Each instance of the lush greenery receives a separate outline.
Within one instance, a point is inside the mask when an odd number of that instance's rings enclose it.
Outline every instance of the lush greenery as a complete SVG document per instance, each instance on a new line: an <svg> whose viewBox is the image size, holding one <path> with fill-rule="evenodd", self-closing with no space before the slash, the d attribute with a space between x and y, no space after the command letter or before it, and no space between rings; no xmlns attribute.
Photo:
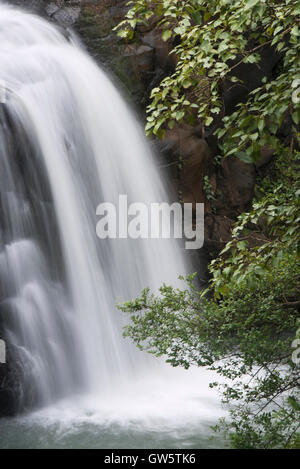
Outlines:
<svg viewBox="0 0 300 469"><path fill-rule="evenodd" d="M299 261L300 183L299 174L300 68L299 64L300 48L299 31L300 3L294 0L277 1L249 0L164 0L158 1L136 0L131 2L127 17L119 26L119 35L131 41L140 25L152 21L161 26L163 39L171 42L178 61L174 73L163 80L152 92L146 128L147 133L163 137L165 128L177 122L202 122L205 127L214 126L219 145L219 159L232 155L246 162L258 162L266 146L274 151L273 161L266 176L259 182L251 211L240 216L233 231L232 239L210 266L211 282L205 291L198 291L191 276L187 281L187 287L182 290L163 285L158 296L145 289L139 298L119 307L131 315L131 321L125 332L140 348L164 357L174 366L205 366L216 371L228 380L222 386L224 401L229 405L231 418L221 422L216 429L225 430L234 448L292 448L300 446L300 438L299 351L294 351L296 334L300 337L299 321L300 265ZM241 62L260 67L261 53L268 47L279 55L279 64L273 76L265 78L229 116L225 114L222 94L225 83L239 84L238 70ZM283 138L282 126L288 127L288 137Z"/></svg>
<svg viewBox="0 0 300 469"><path fill-rule="evenodd" d="M261 147L270 144L273 148L278 144L277 133L285 117L289 113L294 123L298 124L300 120L300 103L293 103L292 95L299 82L300 40L300 0L287 0L283 1L271 0L162 0L158 1L136 0L129 3L130 9L125 20L119 24L118 29L121 36L130 40L140 24L154 21L161 25L163 40L175 39L177 44L172 51L177 57L177 64L175 72L163 80L159 87L152 90L151 97L152 101L148 108L147 133L163 136L165 126L172 128L175 122L201 120L205 126L210 126L214 120L224 118L217 131L219 138L224 140L219 144L223 155L233 154L245 161L259 160ZM231 116L224 116L224 107L222 97L222 91L225 80L233 85L241 80L235 75L241 63L255 63L259 68L261 57L261 52L267 47L273 47L282 57L279 74L272 80L266 81L250 95L247 103L242 103Z"/></svg>
<svg viewBox="0 0 300 469"><path fill-rule="evenodd" d="M300 187L300 180L296 178L297 157L290 155L295 159L287 164L279 157L275 169L280 177L265 180L261 186L264 196L253 204L253 209L239 218L233 233L233 240L227 244L218 259L212 262L210 268L212 279L208 290L200 291L194 286L193 278L188 278L188 287L182 290L163 285L160 290L160 295L154 295L146 288L141 297L122 305L120 309L131 314L131 322L124 332L141 348L159 356L166 356L171 365L187 367L193 365L206 366L229 380L223 387L223 399L231 407L231 419L220 423L218 430L226 430L234 448L251 448L294 447L300 444L300 421L299 368L300 350L292 357L296 330L300 326L299 319L300 268L299 255Z"/></svg>

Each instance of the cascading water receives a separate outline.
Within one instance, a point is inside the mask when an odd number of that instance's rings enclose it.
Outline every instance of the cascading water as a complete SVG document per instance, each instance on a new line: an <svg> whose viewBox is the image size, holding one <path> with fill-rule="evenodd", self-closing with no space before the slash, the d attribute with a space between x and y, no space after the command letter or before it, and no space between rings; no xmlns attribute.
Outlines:
<svg viewBox="0 0 300 469"><path fill-rule="evenodd" d="M33 401L44 406L60 398L89 394L98 395L104 414L109 406L107 399L115 390L132 382L153 368L152 361L136 350L122 338L122 317L114 305L137 294L146 286L157 288L162 281L175 284L178 275L187 272L183 255L177 244L170 240L99 240L96 236L96 206L105 200L118 205L118 194L127 194L129 201L148 203L169 200L150 151L144 140L143 133L119 93L106 75L76 44L76 38L67 38L54 26L39 18L2 4L0 8L0 60L1 80L5 87L5 103L0 106L0 163L1 243L0 266L1 288L1 313L5 318L6 336L22 366L24 403ZM119 398L120 408L128 406ZM114 399L110 407L118 408ZM144 392L136 385L137 393Z"/></svg>

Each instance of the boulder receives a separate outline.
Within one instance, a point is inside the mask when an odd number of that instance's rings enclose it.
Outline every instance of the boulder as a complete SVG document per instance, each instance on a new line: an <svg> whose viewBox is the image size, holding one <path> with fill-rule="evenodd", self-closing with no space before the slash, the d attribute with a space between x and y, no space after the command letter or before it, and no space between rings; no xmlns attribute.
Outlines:
<svg viewBox="0 0 300 469"><path fill-rule="evenodd" d="M188 203L205 202L202 183L208 161L210 157L210 150L205 140L199 135L199 131L191 126L187 125L177 125L171 130L166 130L165 143L171 151L176 160L182 159L182 167L175 178L177 189L181 191L183 202Z"/></svg>

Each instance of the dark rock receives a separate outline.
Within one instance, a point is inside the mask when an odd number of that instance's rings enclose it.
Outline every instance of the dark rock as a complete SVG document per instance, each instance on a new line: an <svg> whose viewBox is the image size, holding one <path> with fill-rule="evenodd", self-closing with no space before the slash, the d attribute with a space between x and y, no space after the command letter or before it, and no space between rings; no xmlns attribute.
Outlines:
<svg viewBox="0 0 300 469"><path fill-rule="evenodd" d="M51 17L58 11L59 11L60 7L54 2L50 2L50 3L46 5L45 10L46 14Z"/></svg>
<svg viewBox="0 0 300 469"><path fill-rule="evenodd" d="M259 169L266 165L271 161L273 157L275 152L273 149L266 145L266 146L262 148L262 155L260 160L256 163L256 167Z"/></svg>
<svg viewBox="0 0 300 469"><path fill-rule="evenodd" d="M167 130L164 142L172 152L176 160L182 157L182 168L178 174L177 179L174 172L177 189L182 192L182 198L183 202L188 203L205 202L202 183L208 161L210 157L210 151L208 146L204 139L200 136L196 129L188 125L176 126L171 130Z"/></svg>
<svg viewBox="0 0 300 469"><path fill-rule="evenodd" d="M245 64L243 63L237 66L234 71L234 75L244 82L241 84L238 83L233 85L231 81L225 80L223 83L223 96L225 108L225 112L229 114L234 111L235 108L238 103L243 102L247 99L249 92L260 86L262 80L265 76L268 80L272 78L273 72L280 60L281 56L275 50L270 47L265 47L261 52L261 60L259 64Z"/></svg>
<svg viewBox="0 0 300 469"><path fill-rule="evenodd" d="M59 9L52 15L53 17L60 25L65 26L73 26L77 21L79 17L81 12L81 8L79 7L65 7Z"/></svg>
<svg viewBox="0 0 300 469"><path fill-rule="evenodd" d="M6 356L6 363L0 363L0 417L7 416L11 416L15 414L19 409L18 405L20 394L19 395L20 386L20 382L17 364L15 359L12 357L9 345L7 345ZM3 337L3 331L0 336Z"/></svg>
<svg viewBox="0 0 300 469"><path fill-rule="evenodd" d="M141 41L155 50L155 63L156 67L164 68L165 74L174 69L176 63L175 56L170 53L172 47L171 46L170 42L163 41L162 36L162 32L161 28L157 27L155 29L150 31L146 33L141 36Z"/></svg>
<svg viewBox="0 0 300 469"><path fill-rule="evenodd" d="M123 51L123 55L129 58L131 62L133 71L141 78L141 74L145 72L153 71L154 61L154 52L153 48L149 47L150 46L132 44L125 47Z"/></svg>
<svg viewBox="0 0 300 469"><path fill-rule="evenodd" d="M220 195L212 204L212 205L220 215L234 219L242 212L248 208L253 198L256 179L256 171L254 165L245 163L237 158L230 157L223 160L221 167L215 176L216 186Z"/></svg>

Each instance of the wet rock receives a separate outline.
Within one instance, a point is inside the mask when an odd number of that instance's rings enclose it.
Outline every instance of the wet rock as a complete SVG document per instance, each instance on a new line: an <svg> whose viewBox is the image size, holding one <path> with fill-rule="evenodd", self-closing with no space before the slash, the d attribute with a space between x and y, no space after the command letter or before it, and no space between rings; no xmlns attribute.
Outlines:
<svg viewBox="0 0 300 469"><path fill-rule="evenodd" d="M203 192L203 187L202 183L208 161L210 157L210 150L205 140L199 135L199 130L185 124L181 126L177 125L173 128L174 129L166 131L165 142L171 150L176 159L182 158L182 168L178 174L176 187L178 191L180 190L182 194L182 198L183 202L188 203L205 202L205 196Z"/></svg>
<svg viewBox="0 0 300 469"><path fill-rule="evenodd" d="M245 163L237 158L230 157L223 160L222 165L215 176L218 197L211 205L217 210L218 214L235 219L239 214L248 209L254 195L254 189L256 181L256 171L254 165Z"/></svg>
<svg viewBox="0 0 300 469"><path fill-rule="evenodd" d="M259 64L241 64L234 70L234 74L244 83L239 84L239 83L232 85L232 82L224 80L223 85L223 96L226 114L231 113L235 108L237 104L246 100L248 96L249 92L260 86L262 79L266 76L268 80L272 78L272 76L274 69L280 60L280 55L270 47L265 47L261 52L261 60Z"/></svg>
<svg viewBox="0 0 300 469"><path fill-rule="evenodd" d="M204 250L210 258L214 258L218 253L225 245L231 238L231 234L234 222L233 220L225 215L216 215L211 212L207 212L205 215L204 225L205 235Z"/></svg>
<svg viewBox="0 0 300 469"><path fill-rule="evenodd" d="M54 2L50 2L52 3L47 4L45 8L46 14L51 17L52 16L61 8Z"/></svg>
<svg viewBox="0 0 300 469"><path fill-rule="evenodd" d="M262 148L262 155L260 160L256 163L256 167L259 169L271 162L275 152L270 146L267 145Z"/></svg>
<svg viewBox="0 0 300 469"><path fill-rule="evenodd" d="M81 10L80 7L65 7L60 9L53 14L53 17L60 25L65 26L73 26L79 18Z"/></svg>
<svg viewBox="0 0 300 469"><path fill-rule="evenodd" d="M125 57L129 57L131 62L133 71L141 77L141 73L152 71L154 63L154 51L151 47L143 45L139 46L140 45L129 45L125 47L123 52Z"/></svg>
<svg viewBox="0 0 300 469"><path fill-rule="evenodd" d="M45 10L45 6L48 4L47 0L12 0L8 2L8 3L22 7L38 13L43 14Z"/></svg>
<svg viewBox="0 0 300 469"><path fill-rule="evenodd" d="M20 402L20 391L21 387L20 382L20 374L18 368L17 362L12 356L8 341L6 340L7 347L6 354L6 363L0 363L0 417L11 416L15 414L18 410L18 402ZM0 323L0 337L5 339L5 336L2 325ZM5 329L7 329L7 325L5 325ZM2 322L1 317L0 320Z"/></svg>
<svg viewBox="0 0 300 469"><path fill-rule="evenodd" d="M157 27L155 29L146 33L141 36L141 40L143 44L145 44L149 46L155 50L155 66L163 68L165 71L165 73L174 68L176 63L175 56L170 53L172 47L169 41L163 41L162 36L162 32L161 28Z"/></svg>

